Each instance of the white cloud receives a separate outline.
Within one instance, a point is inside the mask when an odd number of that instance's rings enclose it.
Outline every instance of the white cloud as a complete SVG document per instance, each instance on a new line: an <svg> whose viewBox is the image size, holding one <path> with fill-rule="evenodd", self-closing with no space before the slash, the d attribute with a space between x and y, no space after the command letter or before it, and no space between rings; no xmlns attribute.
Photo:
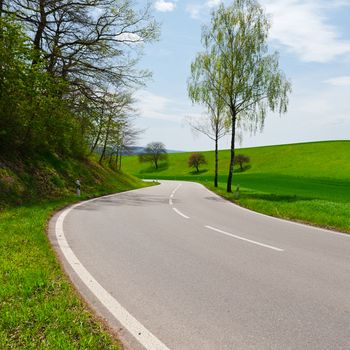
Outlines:
<svg viewBox="0 0 350 350"><path fill-rule="evenodd" d="M209 10L219 5L222 1L223 0L208 0L203 3L199 4L200 3L191 3L186 6L186 10L190 15L193 19L199 19L203 14L207 14Z"/></svg>
<svg viewBox="0 0 350 350"><path fill-rule="evenodd" d="M348 1L337 0L333 1L315 0L302 1L300 0L264 0L262 4L266 6L267 13L271 14L273 23L270 34L272 40L285 46L291 51L298 55L301 60L311 62L319 62L323 63L331 61L340 55L350 54L350 41L343 39L335 26L328 23L326 19L327 11L332 9L350 5Z"/></svg>
<svg viewBox="0 0 350 350"><path fill-rule="evenodd" d="M199 110L191 107L190 103L182 102L159 95L144 90L136 93L136 98L138 102L137 107L139 114L142 118L153 119L161 120L166 121L176 122L181 124L186 115L193 112L196 116Z"/></svg>
<svg viewBox="0 0 350 350"><path fill-rule="evenodd" d="M251 137L246 134L243 140L243 145L247 147L260 145L277 144L312 141L319 140L342 140L349 139L350 121L350 106L347 102L348 98L348 90L341 87L333 86L323 86L323 89L317 89L316 84L314 89L309 86L303 86L305 81L299 81L299 85L297 89L298 93L294 93L291 97L288 113L284 116L280 117L271 113L266 120L263 133Z"/></svg>
<svg viewBox="0 0 350 350"><path fill-rule="evenodd" d="M157 0L154 5L154 6L157 11L164 12L169 12L173 11L176 7L176 6L175 2L163 0Z"/></svg>
<svg viewBox="0 0 350 350"><path fill-rule="evenodd" d="M261 0L262 5L266 8L267 13L271 15L273 24L270 33L271 40L278 45L286 47L289 51L295 53L302 61L326 63L331 61L342 55L350 55L350 40L346 40L341 34L336 26L328 21L327 16L330 11L350 6L350 0ZM200 2L193 2L187 5L186 10L192 18L199 19L208 14L210 10L221 3L221 0L208 0ZM229 4L228 0L223 2Z"/></svg>
<svg viewBox="0 0 350 350"><path fill-rule="evenodd" d="M198 19L201 11L201 5L191 4L190 4L186 6L186 11L190 14L191 18L196 19Z"/></svg>
<svg viewBox="0 0 350 350"><path fill-rule="evenodd" d="M141 38L138 34L132 33L128 33L124 32L126 33L122 33L116 36L116 39L122 42L130 42L134 43L143 41L142 40L142 36Z"/></svg>
<svg viewBox="0 0 350 350"><path fill-rule="evenodd" d="M344 87L345 86L350 86L350 76L340 76L338 77L332 78L325 81L327 83L334 86Z"/></svg>
<svg viewBox="0 0 350 350"><path fill-rule="evenodd" d="M208 0L206 3L207 7L211 8L219 5L222 1L220 0Z"/></svg>

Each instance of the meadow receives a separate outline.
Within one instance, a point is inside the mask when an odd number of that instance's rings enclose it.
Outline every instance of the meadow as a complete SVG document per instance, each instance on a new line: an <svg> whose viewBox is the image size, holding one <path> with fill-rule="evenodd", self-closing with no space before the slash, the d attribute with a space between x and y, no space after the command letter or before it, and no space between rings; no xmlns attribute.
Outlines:
<svg viewBox="0 0 350 350"><path fill-rule="evenodd" d="M156 179L173 179L200 182L224 197L248 208L270 215L346 232L350 232L350 141L328 141L319 142L237 149L237 154L243 154L250 157L250 163L246 165L243 171L236 165L233 179L234 189L239 185L240 195L238 199L234 194L229 194L225 192L229 162L229 150L224 150L219 152L219 186L216 190L213 185L214 171L214 151L203 152L208 164L200 166L199 173L188 167L187 163L190 153L168 154L168 162L162 162L157 171L151 163L141 164L136 156L129 156L124 158L123 167L126 172L141 178Z"/></svg>

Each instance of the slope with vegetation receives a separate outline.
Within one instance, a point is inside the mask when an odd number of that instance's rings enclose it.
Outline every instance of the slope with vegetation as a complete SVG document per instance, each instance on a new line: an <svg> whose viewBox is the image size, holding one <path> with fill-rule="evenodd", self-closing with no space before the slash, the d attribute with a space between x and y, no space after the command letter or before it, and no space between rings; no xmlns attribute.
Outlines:
<svg viewBox="0 0 350 350"><path fill-rule="evenodd" d="M74 290L61 269L45 234L47 221L55 210L78 200L75 195L75 180L79 178L82 185L82 199L113 192L118 192L145 186L137 179L102 166L92 160L65 159L64 161L52 156L42 157L25 161L18 159L10 161L0 161L0 294L0 349L38 349L42 348L59 349L122 349L117 340L113 340L102 323L93 316Z"/></svg>
<svg viewBox="0 0 350 350"><path fill-rule="evenodd" d="M240 149L238 152L250 157L250 163L241 170L240 166L236 164L233 179L234 188L240 185L240 199L235 199L235 193L229 194L225 193L225 185L230 158L230 151L219 151L219 186L216 192L241 205L270 215L309 223L343 231L350 232L350 141L331 141ZM124 163L125 169L129 172L141 178L172 179L198 181L213 189L215 156L213 152L203 152L208 163L198 174L190 171L187 164L190 153L170 154L167 162L161 163L157 172L153 167L140 164L135 156L127 157Z"/></svg>

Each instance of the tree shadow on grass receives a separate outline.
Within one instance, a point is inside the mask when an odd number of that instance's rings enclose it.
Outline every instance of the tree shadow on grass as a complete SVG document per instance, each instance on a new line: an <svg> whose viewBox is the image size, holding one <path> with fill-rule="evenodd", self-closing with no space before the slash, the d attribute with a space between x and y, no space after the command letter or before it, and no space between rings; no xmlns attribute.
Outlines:
<svg viewBox="0 0 350 350"><path fill-rule="evenodd" d="M189 172L189 174L194 175L200 175L204 173L208 172L208 169L202 169L204 170L200 170L197 172L196 170Z"/></svg>
<svg viewBox="0 0 350 350"><path fill-rule="evenodd" d="M162 204L165 205L169 205L169 197L162 195L154 195L138 193L133 193L125 192L114 196L108 197L97 198L95 201L84 203L73 209L79 211L103 211L105 207L123 207L127 206L132 207L146 207L156 205L158 206Z"/></svg>
<svg viewBox="0 0 350 350"><path fill-rule="evenodd" d="M138 173L142 174L153 173L158 173L166 170L170 167L169 166L168 162L163 162L159 164L158 165L158 169L156 169L154 165L152 165L145 169L143 169Z"/></svg>
<svg viewBox="0 0 350 350"><path fill-rule="evenodd" d="M316 200L319 198L311 197L303 197L295 195L281 195L273 194L253 193L248 193L245 192L241 193L241 198L248 199L254 199L267 201L274 202L284 202L291 203L301 201L305 201Z"/></svg>
<svg viewBox="0 0 350 350"><path fill-rule="evenodd" d="M251 169L251 165L244 165L242 169L239 167L234 169L234 173L241 173L245 172L250 169Z"/></svg>

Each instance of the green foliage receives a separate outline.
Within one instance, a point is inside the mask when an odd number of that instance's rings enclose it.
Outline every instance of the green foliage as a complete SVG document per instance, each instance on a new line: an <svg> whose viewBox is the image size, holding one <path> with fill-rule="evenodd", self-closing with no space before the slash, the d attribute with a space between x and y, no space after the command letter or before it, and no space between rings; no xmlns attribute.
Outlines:
<svg viewBox="0 0 350 350"><path fill-rule="evenodd" d="M68 2L55 0L51 1L30 1L30 6L26 0L2 0L0 8L5 10L0 17L0 150L4 158L12 152L27 157L48 153L79 158L85 156L89 146L91 153L101 151L100 163L108 157L110 165L114 156L114 166L121 165L121 157L126 148L132 146L139 131L133 127L131 117L134 113L132 95L136 87L143 85L150 76L150 72L138 69L137 65L143 47L137 44L155 41L159 34L159 26L152 16L150 3L141 7L128 0L117 1L103 0Z"/></svg>
<svg viewBox="0 0 350 350"><path fill-rule="evenodd" d="M350 218L349 214L350 192L350 141L331 141L323 142L239 149L238 151L251 159L251 166L243 172L240 171L238 163L235 167L234 186L240 184L241 190L240 205L275 216L293 219L350 232ZM215 152L203 152L208 163L206 172L195 175L191 174L186 166L190 153L169 154L168 167L161 172L154 173L147 167L147 172L138 162L135 156L126 157L124 161L124 170L143 178L172 179L193 181L199 181L210 187L215 174ZM219 171L219 193L224 195L224 184L227 180L226 170L230 161L230 150L219 151L220 166ZM324 154L332 155L326 162L324 160ZM234 196L226 195L234 201Z"/></svg>
<svg viewBox="0 0 350 350"><path fill-rule="evenodd" d="M53 77L46 73L42 64L32 65L33 53L29 39L23 32L19 26L8 17L0 17L0 59L2 63L0 69L0 150L4 158L9 153L19 153L27 155L48 152L64 154L82 153L82 141L78 132L78 123L71 113L66 102L61 97L65 89L65 84L59 79Z"/></svg>

